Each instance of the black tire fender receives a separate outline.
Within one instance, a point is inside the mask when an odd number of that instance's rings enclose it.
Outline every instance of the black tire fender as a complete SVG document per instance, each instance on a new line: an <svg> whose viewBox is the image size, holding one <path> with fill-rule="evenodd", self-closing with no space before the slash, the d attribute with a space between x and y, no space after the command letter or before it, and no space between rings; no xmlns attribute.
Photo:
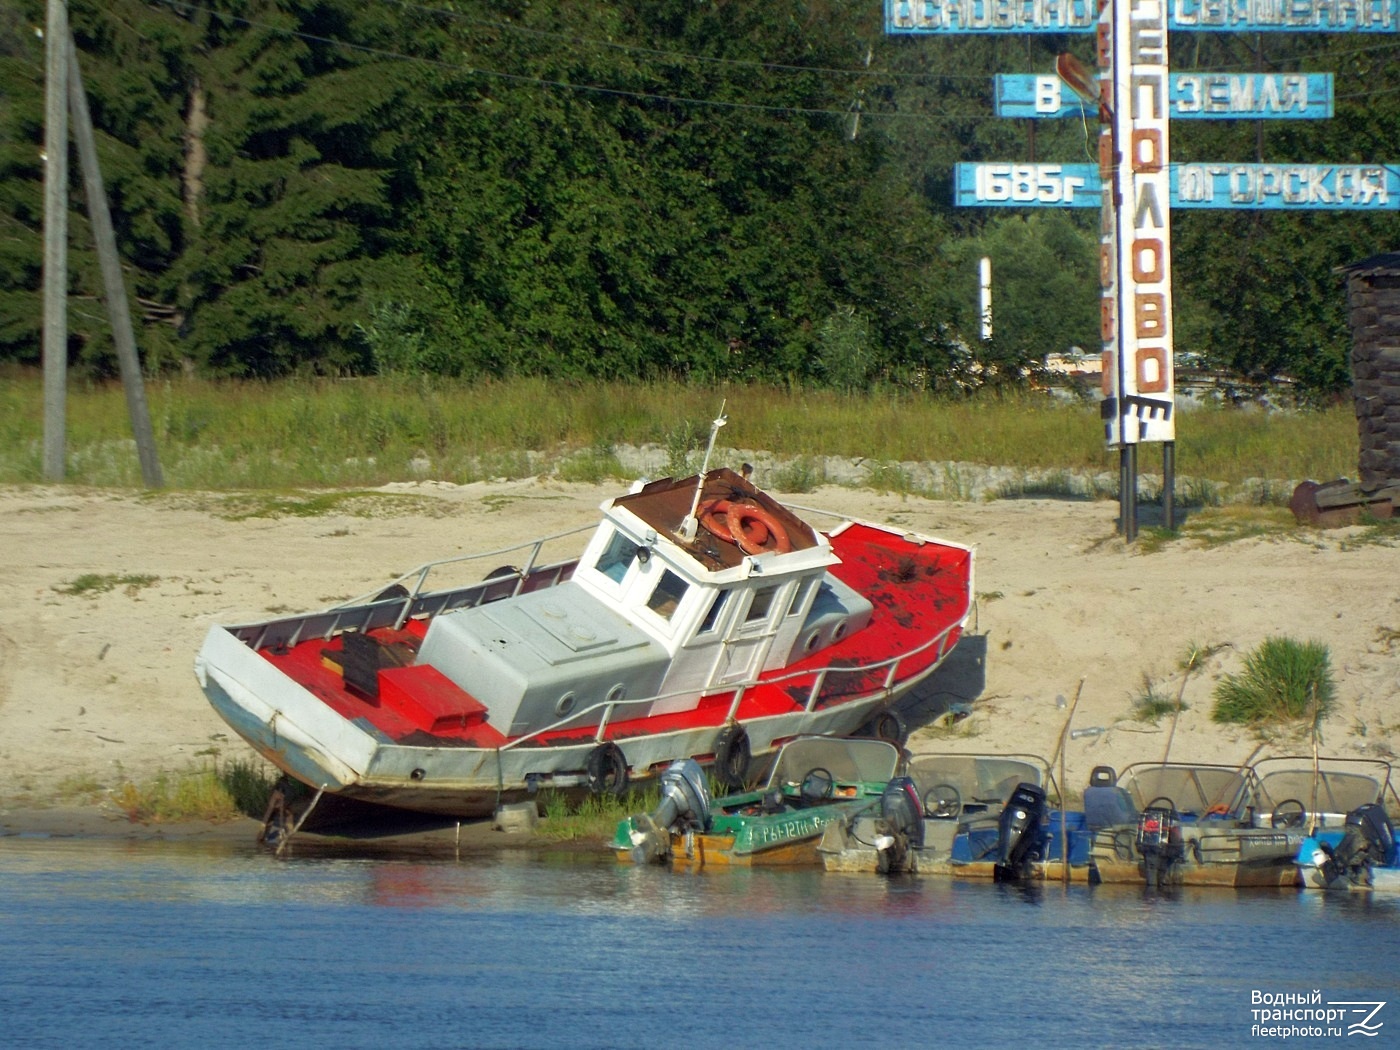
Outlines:
<svg viewBox="0 0 1400 1050"><path fill-rule="evenodd" d="M746 784L751 755L751 749L748 734L742 725L736 723L725 726L715 739L713 767L716 777L726 790L734 791L742 789Z"/></svg>
<svg viewBox="0 0 1400 1050"><path fill-rule="evenodd" d="M590 791L594 794L608 794L619 796L625 793L629 783L628 766L622 750L614 742L606 742L599 745L589 752L586 761L586 767Z"/></svg>

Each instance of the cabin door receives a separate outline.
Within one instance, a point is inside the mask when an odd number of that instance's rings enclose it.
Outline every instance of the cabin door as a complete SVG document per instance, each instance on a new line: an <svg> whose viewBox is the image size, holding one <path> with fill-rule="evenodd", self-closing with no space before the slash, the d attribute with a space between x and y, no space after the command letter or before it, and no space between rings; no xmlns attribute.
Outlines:
<svg viewBox="0 0 1400 1050"><path fill-rule="evenodd" d="M774 636L774 623L779 615L777 596L781 588L776 585L756 589L747 595L748 603L732 623L729 634L722 646L716 677L719 684L728 685L756 676L762 668Z"/></svg>

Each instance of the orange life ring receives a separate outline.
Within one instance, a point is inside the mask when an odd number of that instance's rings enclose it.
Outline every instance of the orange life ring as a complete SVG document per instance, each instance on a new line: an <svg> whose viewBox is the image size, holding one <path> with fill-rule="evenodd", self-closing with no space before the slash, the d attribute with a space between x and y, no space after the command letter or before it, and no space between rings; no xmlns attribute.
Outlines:
<svg viewBox="0 0 1400 1050"><path fill-rule="evenodd" d="M759 509L743 503L731 503L726 514L733 541L745 554L755 554L762 550L772 531L755 513L749 513Z"/></svg>
<svg viewBox="0 0 1400 1050"><path fill-rule="evenodd" d="M771 538L777 552L782 553L790 552L793 548L785 527L768 510L756 505L740 504L736 507L739 517L740 532L744 534L745 541L750 537L744 525L745 521L756 521L765 531L757 543L764 544ZM757 553L757 544L754 550L747 550L742 542L736 538L736 544L747 553Z"/></svg>
<svg viewBox="0 0 1400 1050"><path fill-rule="evenodd" d="M784 553L793 549L785 527L767 510L754 504L737 502L721 498L708 501L698 511L699 520L714 536L735 544L743 553L751 555L762 552L771 539L777 552Z"/></svg>
<svg viewBox="0 0 1400 1050"><path fill-rule="evenodd" d="M723 499L713 499L701 505L698 510L697 515L699 521L711 534L727 542L734 542L732 534L727 522L728 511L730 506L730 501Z"/></svg>

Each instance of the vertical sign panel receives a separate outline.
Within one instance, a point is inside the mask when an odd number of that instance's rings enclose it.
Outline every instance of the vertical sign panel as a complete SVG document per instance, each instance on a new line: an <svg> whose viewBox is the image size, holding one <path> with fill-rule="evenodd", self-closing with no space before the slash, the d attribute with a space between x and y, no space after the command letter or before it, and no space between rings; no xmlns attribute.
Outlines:
<svg viewBox="0 0 1400 1050"><path fill-rule="evenodd" d="M1175 441L1171 271L1167 0L1109 0L1112 84L1110 133L1106 150L1101 136L1101 164L1105 180L1104 250L1100 275L1106 278L1102 315L1105 354L1103 419L1110 449L1142 442Z"/></svg>

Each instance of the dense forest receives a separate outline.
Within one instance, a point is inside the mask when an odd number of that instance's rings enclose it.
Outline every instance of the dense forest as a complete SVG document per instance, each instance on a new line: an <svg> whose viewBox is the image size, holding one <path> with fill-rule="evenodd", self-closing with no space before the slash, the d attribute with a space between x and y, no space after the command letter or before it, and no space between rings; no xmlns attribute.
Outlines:
<svg viewBox="0 0 1400 1050"><path fill-rule="evenodd" d="M1092 122L998 119L992 106L994 73L1051 73L1057 52L1092 60L1092 37L1077 35L887 36L880 0L590 0L545 6L524 0L459 0L439 7L393 0L71 0L69 10L146 370L229 376L411 372L463 376L737 379L861 389L882 383L938 391L1015 379L1049 351L1098 347L1097 210L954 208L951 178L956 161L1089 161L1096 146ZM1335 268L1400 245L1398 212L1180 211L1173 216L1177 348L1240 376L1289 375L1320 397L1348 383L1345 290ZM1174 70L1336 73L1333 120L1174 121L1173 161L1388 162L1400 141L1400 93L1385 73L1400 47L1393 34L1172 34ZM0 363L40 360L43 227L44 1L11 0L0 9ZM116 370L75 158L70 195L70 354L75 367L97 378ZM993 259L995 338L978 341L977 259Z"/></svg>

